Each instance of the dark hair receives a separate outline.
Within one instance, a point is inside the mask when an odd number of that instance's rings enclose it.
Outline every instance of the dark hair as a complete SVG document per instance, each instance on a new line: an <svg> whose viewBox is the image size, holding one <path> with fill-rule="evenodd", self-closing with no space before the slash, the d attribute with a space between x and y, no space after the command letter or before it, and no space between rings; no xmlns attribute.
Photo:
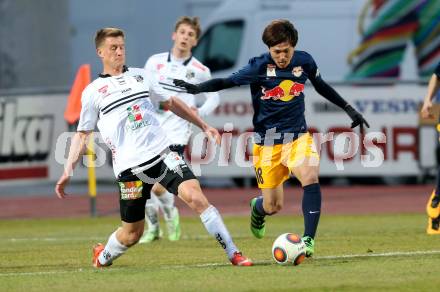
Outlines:
<svg viewBox="0 0 440 292"><path fill-rule="evenodd" d="M201 29L199 21L199 18L197 17L181 16L177 21L175 25L175 31L176 33L178 29L181 24L186 24L190 26L195 30L196 34L196 39L200 39L199 38L201 34Z"/></svg>
<svg viewBox="0 0 440 292"><path fill-rule="evenodd" d="M294 47L296 46L298 39L298 33L297 31L291 22L285 19L280 19L274 20L264 29L262 36L262 40L269 48L275 46L279 44L287 41Z"/></svg>
<svg viewBox="0 0 440 292"><path fill-rule="evenodd" d="M124 38L124 31L118 28L109 27L107 28L103 28L97 31L95 35L95 47L97 48L101 46L104 41L107 37L120 37L120 36Z"/></svg>

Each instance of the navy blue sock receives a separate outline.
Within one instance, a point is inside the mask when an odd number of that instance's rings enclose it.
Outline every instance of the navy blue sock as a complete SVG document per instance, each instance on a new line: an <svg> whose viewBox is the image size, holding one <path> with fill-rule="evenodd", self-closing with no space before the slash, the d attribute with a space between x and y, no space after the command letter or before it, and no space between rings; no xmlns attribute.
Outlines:
<svg viewBox="0 0 440 292"><path fill-rule="evenodd" d="M265 211L263 207L263 198L264 197L261 196L257 197L257 198L255 206L255 209L258 214L259 215L263 216L268 215Z"/></svg>
<svg viewBox="0 0 440 292"><path fill-rule="evenodd" d="M314 238L315 236L319 221L321 208L321 196L320 185L317 183L309 185L303 187L304 191L302 203L302 208L304 219L304 228L305 226L304 236L309 236Z"/></svg>

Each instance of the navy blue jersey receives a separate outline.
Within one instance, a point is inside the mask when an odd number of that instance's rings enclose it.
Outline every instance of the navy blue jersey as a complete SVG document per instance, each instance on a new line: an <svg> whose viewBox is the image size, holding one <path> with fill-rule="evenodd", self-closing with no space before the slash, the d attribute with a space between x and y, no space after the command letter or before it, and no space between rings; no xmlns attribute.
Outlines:
<svg viewBox="0 0 440 292"><path fill-rule="evenodd" d="M440 62L439 62L435 70L435 73L439 79L440 77Z"/></svg>
<svg viewBox="0 0 440 292"><path fill-rule="evenodd" d="M321 77L316 65L311 55L303 51L295 51L290 64L284 69L277 68L269 53L262 54L261 56L252 58L247 65L227 78L237 85L250 85L254 114L253 119L254 131L262 138L260 141L256 140L256 144L263 144L266 136L266 131L273 129L267 133L275 131L277 133L274 137L274 144L280 144L284 142L289 142L297 138L299 134L307 131L307 126L304 113L305 109L304 96L304 85L308 79L313 81Z"/></svg>

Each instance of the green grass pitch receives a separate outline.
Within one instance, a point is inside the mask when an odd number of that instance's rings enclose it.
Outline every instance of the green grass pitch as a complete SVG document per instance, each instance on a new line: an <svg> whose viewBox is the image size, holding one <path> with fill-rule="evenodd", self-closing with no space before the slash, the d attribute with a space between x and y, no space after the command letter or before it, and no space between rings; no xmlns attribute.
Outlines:
<svg viewBox="0 0 440 292"><path fill-rule="evenodd" d="M91 266L91 248L94 243L106 241L108 236L119 224L118 217L36 220L3 220L0 224L0 291L221 291L289 291L296 290L319 291L359 291L368 289L374 291L437 291L440 286L440 235L426 235L427 216L423 214L404 214L398 215L344 216L322 216L316 240L316 256L312 259L307 259L299 266L279 266L271 259L271 245L276 236L285 232L303 233L302 217L274 216L268 219L266 237L260 240L253 238L249 230L247 217L225 217L224 220L240 250L255 261L255 267L233 267L216 241L207 234L198 217L182 218L182 240L173 243L164 239L145 245L136 245L120 258L109 268L98 270Z"/></svg>

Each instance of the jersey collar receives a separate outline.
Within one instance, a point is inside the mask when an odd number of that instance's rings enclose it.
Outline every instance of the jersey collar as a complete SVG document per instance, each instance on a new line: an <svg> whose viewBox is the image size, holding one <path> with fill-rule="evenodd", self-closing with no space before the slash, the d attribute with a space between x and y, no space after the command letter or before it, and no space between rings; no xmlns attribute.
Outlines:
<svg viewBox="0 0 440 292"><path fill-rule="evenodd" d="M101 74L103 73L99 74L100 79L101 78L105 78L112 77L112 75L108 74ZM122 72L123 73L127 72L128 71L128 67L125 65L123 65Z"/></svg>
<svg viewBox="0 0 440 292"><path fill-rule="evenodd" d="M190 57L183 62L184 67L185 66L189 63L192 58L192 54ZM168 53L167 62L171 62L171 52Z"/></svg>
<svg viewBox="0 0 440 292"><path fill-rule="evenodd" d="M294 55L293 55L291 60L289 64L286 68L279 68L276 64L274 60L272 58L270 54L271 53L267 53L267 57L269 62L275 66L276 66L277 71L278 70L288 70L288 71L292 70L294 61Z"/></svg>

